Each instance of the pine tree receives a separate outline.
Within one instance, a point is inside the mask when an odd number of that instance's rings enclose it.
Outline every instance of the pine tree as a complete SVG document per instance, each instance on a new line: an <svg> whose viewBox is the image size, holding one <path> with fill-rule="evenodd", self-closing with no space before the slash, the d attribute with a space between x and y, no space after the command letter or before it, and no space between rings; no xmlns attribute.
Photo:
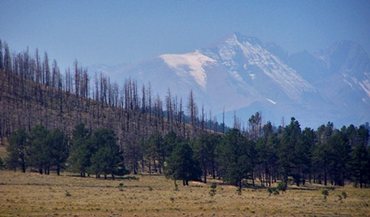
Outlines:
<svg viewBox="0 0 370 217"><path fill-rule="evenodd" d="M180 143L176 145L176 146L167 162L166 171L166 176L172 179L177 180L182 180L184 186L189 184L189 180L199 180L201 173L198 162L194 160L193 155L193 151L188 143Z"/></svg>
<svg viewBox="0 0 370 217"><path fill-rule="evenodd" d="M239 187L239 191L242 188L243 180L248 178L252 175L254 167L253 163L255 155L253 145L251 141L248 141L246 137L244 137L238 129L230 129L226 134L223 142L219 147L218 154L219 152L219 159L218 157L221 172L224 180Z"/></svg>
<svg viewBox="0 0 370 217"><path fill-rule="evenodd" d="M50 149L48 146L47 142L48 130L44 127L40 125L38 125L31 129L30 138L31 145L30 150L30 161L31 165L37 168L38 168L40 174L49 174L50 164Z"/></svg>
<svg viewBox="0 0 370 217"><path fill-rule="evenodd" d="M56 167L57 175L60 175L60 171L65 167L65 163L69 155L68 139L64 134L64 133L57 129L50 131L47 137L47 144L50 150L50 161L51 165Z"/></svg>
<svg viewBox="0 0 370 217"><path fill-rule="evenodd" d="M96 146L96 151L92 154L91 159L91 164L89 168L91 172L95 173L97 178L103 173L105 180L108 174L112 174L111 175L114 180L115 174L120 174L119 170L122 169L123 164L123 160L122 155L116 142L116 137L113 131L108 129L97 129L93 134L91 142L95 148Z"/></svg>
<svg viewBox="0 0 370 217"><path fill-rule="evenodd" d="M88 129L86 129L84 124L79 124L77 125L76 125L73 131L71 145L71 150L68 161L69 162L71 171L78 172L79 172L81 177L85 177L88 169L89 168L91 164L90 159L92 154L95 150L95 147L91 144L90 137L90 133Z"/></svg>
<svg viewBox="0 0 370 217"><path fill-rule="evenodd" d="M22 168L22 172L26 172L26 169L29 163L28 162L29 140L28 136L25 130L21 129L16 131L11 135L10 139L10 143L7 149L8 154L7 163L8 168L12 169L16 169L18 167Z"/></svg>

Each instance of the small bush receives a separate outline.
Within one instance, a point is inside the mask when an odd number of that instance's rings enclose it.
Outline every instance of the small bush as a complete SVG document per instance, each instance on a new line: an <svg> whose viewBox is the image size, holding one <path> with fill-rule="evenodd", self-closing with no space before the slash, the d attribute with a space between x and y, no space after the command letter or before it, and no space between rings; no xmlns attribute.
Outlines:
<svg viewBox="0 0 370 217"><path fill-rule="evenodd" d="M341 194L344 199L346 199L348 195L346 195L348 194L344 191L343 190Z"/></svg>
<svg viewBox="0 0 370 217"><path fill-rule="evenodd" d="M277 190L279 191L283 191L284 193L287 189L287 184L285 182L281 182L279 184L278 182Z"/></svg>
<svg viewBox="0 0 370 217"><path fill-rule="evenodd" d="M210 186L209 196L210 195L212 197L216 195L217 188L217 184L216 183L212 183Z"/></svg>
<svg viewBox="0 0 370 217"><path fill-rule="evenodd" d="M118 191L123 191L124 185L124 183L120 182L122 183L119 183L118 189L120 190Z"/></svg>
<svg viewBox="0 0 370 217"><path fill-rule="evenodd" d="M236 190L236 191L238 195L242 195L242 189L238 187Z"/></svg>
<svg viewBox="0 0 370 217"><path fill-rule="evenodd" d="M65 196L68 197L72 196L66 189L65 194Z"/></svg>
<svg viewBox="0 0 370 217"><path fill-rule="evenodd" d="M321 192L321 193L324 197L324 200L326 200L329 195L329 193L328 189L323 189Z"/></svg>
<svg viewBox="0 0 370 217"><path fill-rule="evenodd" d="M150 185L148 188L149 191L153 191L153 189Z"/></svg>
<svg viewBox="0 0 370 217"><path fill-rule="evenodd" d="M3 161L1 157L0 158L0 170L2 170L5 166Z"/></svg>
<svg viewBox="0 0 370 217"><path fill-rule="evenodd" d="M268 188L267 190L269 194L270 197L273 193L273 195L279 195L279 190L277 188L271 187L273 188Z"/></svg>

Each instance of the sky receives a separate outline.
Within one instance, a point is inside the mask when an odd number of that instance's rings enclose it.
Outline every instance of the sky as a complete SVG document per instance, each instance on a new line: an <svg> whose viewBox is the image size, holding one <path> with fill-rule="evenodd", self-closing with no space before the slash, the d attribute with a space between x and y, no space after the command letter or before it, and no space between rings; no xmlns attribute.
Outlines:
<svg viewBox="0 0 370 217"><path fill-rule="evenodd" d="M253 1L243 0L145 0L107 0L103 1L87 0L49 0L0 0L0 38L8 43L13 51L22 51L28 47L32 51L37 48L42 52L47 51L50 58L56 59L62 69L72 64L75 59L85 66L100 64L112 65L123 64L133 64L166 53L182 53L209 46L234 32L256 37L265 42L273 42L279 45L291 53L306 50L313 52L327 47L336 41L343 40L350 40L359 43L370 54L370 0L364 0L294 0L290 1L260 0Z"/></svg>

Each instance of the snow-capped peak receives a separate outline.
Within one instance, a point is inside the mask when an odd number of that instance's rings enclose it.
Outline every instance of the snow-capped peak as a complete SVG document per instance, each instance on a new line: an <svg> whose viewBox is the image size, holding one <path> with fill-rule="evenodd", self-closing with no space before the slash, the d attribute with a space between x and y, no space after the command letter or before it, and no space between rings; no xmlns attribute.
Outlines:
<svg viewBox="0 0 370 217"><path fill-rule="evenodd" d="M227 38L218 48L218 55L221 62L229 68L234 77L247 77L242 74L249 74L247 68L250 66L257 68L265 75L273 80L278 85L279 85L288 96L293 99L299 99L303 92L310 91L308 92L315 91L313 86L299 75L295 70L291 68L275 55L269 51L264 46L264 44L257 39L252 37L248 37L235 33ZM259 76L254 73L253 79L254 79Z"/></svg>
<svg viewBox="0 0 370 217"><path fill-rule="evenodd" d="M198 51L182 54L164 54L159 57L171 68L175 69L176 73L180 76L185 76L189 73L194 79L201 87L205 88L206 85L207 75L204 68L207 64L211 64L217 61L201 53L197 50Z"/></svg>

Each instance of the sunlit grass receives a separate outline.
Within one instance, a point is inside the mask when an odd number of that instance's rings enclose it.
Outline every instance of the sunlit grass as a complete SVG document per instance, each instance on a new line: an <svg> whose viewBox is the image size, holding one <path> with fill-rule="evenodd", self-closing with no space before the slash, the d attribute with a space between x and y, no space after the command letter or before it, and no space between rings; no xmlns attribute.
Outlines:
<svg viewBox="0 0 370 217"><path fill-rule="evenodd" d="M325 202L320 188L315 186L308 190L294 189L270 197L266 189L244 189L241 195L237 195L235 187L226 185L218 185L216 193L213 197L209 195L210 187L202 183L192 182L190 187L183 187L179 181L179 191L174 191L174 182L161 176L138 176L138 180L129 179L121 180L109 180L75 177L65 173L59 177L53 174L48 176L34 173L25 173L6 171L0 171L0 216L214 216L356 216L370 216L370 189L358 189L348 186L329 191L329 195ZM342 192L346 192L347 198L338 199Z"/></svg>

